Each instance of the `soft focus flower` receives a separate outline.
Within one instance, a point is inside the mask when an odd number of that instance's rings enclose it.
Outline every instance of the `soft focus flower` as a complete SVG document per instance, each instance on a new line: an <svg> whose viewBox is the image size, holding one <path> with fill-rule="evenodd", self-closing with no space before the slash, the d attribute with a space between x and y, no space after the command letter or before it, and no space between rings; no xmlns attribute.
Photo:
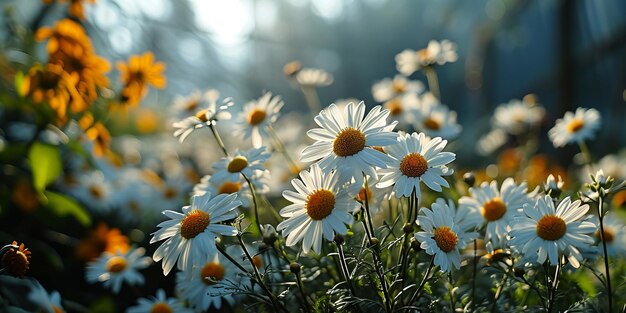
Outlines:
<svg viewBox="0 0 626 313"><path fill-rule="evenodd" d="M461 127L457 122L457 117L456 112L449 110L447 106L443 105L439 101L432 93L428 92L421 96L413 124L416 130L423 132L428 136L433 137L441 137L444 139L455 139L461 131Z"/></svg>
<svg viewBox="0 0 626 313"><path fill-rule="evenodd" d="M569 144L581 142L587 139L592 139L596 130L600 128L601 118L599 112L595 109L576 108L575 113L570 112L566 112L563 118L557 120L555 126L549 130L548 134L555 147L561 147Z"/></svg>
<svg viewBox="0 0 626 313"><path fill-rule="evenodd" d="M432 204L431 209L427 208L421 208L420 214L417 218L417 222L420 226L422 231L416 233L415 238L421 243L420 247L425 250L427 254L435 256L434 260L434 264L440 266L441 270L445 272L451 271L452 267L459 269L461 265L460 255L459 250L464 248L470 242L476 238L478 234L474 232L466 232L459 223L455 221L456 217L456 211L453 207L449 207L446 202L442 200Z"/></svg>
<svg viewBox="0 0 626 313"><path fill-rule="evenodd" d="M564 183L560 175L559 174L555 180L555 178L551 173L546 180L544 184L544 189L546 193L547 194L553 197L558 197L562 190Z"/></svg>
<svg viewBox="0 0 626 313"><path fill-rule="evenodd" d="M456 45L448 40L444 40L440 42L431 39L427 47L418 51L407 49L403 51L395 57L397 70L405 76L409 76L421 68L435 64L442 65L446 63L455 62L458 57L456 51Z"/></svg>
<svg viewBox="0 0 626 313"><path fill-rule="evenodd" d="M115 228L109 228L105 223L99 223L93 230L89 231L87 235L80 241L76 248L76 255L81 259L85 261L91 261L97 258L104 252L114 253L119 252L124 253L128 251L130 247L126 236L122 235L119 229Z"/></svg>
<svg viewBox="0 0 626 313"><path fill-rule="evenodd" d="M175 263L178 263L178 269L185 271L202 262L217 253L217 249L215 245L215 239L221 235L233 236L237 234L237 230L232 226L218 223L236 218L237 214L236 208L242 204L234 199L238 196L234 194L212 196L209 192L201 196L193 196L191 206L184 206L181 213L169 210L163 212L169 219L157 225L160 229L153 233L150 243L154 243L166 239L157 249L154 253L153 258L156 262L163 260L162 266L164 275L168 275Z"/></svg>
<svg viewBox="0 0 626 313"><path fill-rule="evenodd" d="M333 76L329 73L321 69L311 68L301 68L295 75L295 79L297 83L301 86L306 87L321 87L330 85L333 81Z"/></svg>
<svg viewBox="0 0 626 313"><path fill-rule="evenodd" d="M236 123L236 132L243 134L244 138L251 138L253 146L256 148L260 148L263 144L263 137L269 136L268 129L278 119L280 111L284 104L284 103L280 96L273 96L271 92L266 92L263 96L256 100L251 101L246 104L243 111L238 116Z"/></svg>
<svg viewBox="0 0 626 313"><path fill-rule="evenodd" d="M499 128L513 135L519 135L527 132L532 129L537 127L542 121L545 114L545 109L539 105L536 104L532 105L524 101L516 100L512 100L505 104L502 104L496 108L492 122L495 128Z"/></svg>
<svg viewBox="0 0 626 313"><path fill-rule="evenodd" d="M37 307L37 309L47 313L64 313L65 311L61 304L61 298L59 292L55 291L48 293L40 283L35 280L32 287L28 295L28 299Z"/></svg>
<svg viewBox="0 0 626 313"><path fill-rule="evenodd" d="M361 182L363 173L372 177L376 176L375 167L385 168L391 160L387 155L373 148L375 146L386 146L396 143L397 134L391 131L397 123L386 124L386 119L389 114L389 110L381 110L380 106L375 107L365 116L365 105L363 101L358 104L350 103L342 112L333 104L323 110L315 118L316 124L323 128L310 129L306 134L317 142L305 148L302 152L301 161L306 162L319 161L320 168L327 174L334 170L338 171L341 176L340 180L345 181L352 177Z"/></svg>
<svg viewBox="0 0 626 313"><path fill-rule="evenodd" d="M144 298L140 298L136 301L139 303L135 306L131 307L126 310L126 313L172 313L176 312L185 313L193 313L193 310L184 307L180 300L176 298L167 298L164 290L159 288L156 292L156 297Z"/></svg>
<svg viewBox="0 0 626 313"><path fill-rule="evenodd" d="M138 105L139 101L146 94L148 85L161 89L166 86L166 79L163 73L166 67L163 62L155 62L153 52L147 52L142 55L135 55L130 57L128 63L118 62L117 67L120 73L120 79L124 86L123 97L124 103L130 106L134 106Z"/></svg>
<svg viewBox="0 0 626 313"><path fill-rule="evenodd" d="M454 171L445 166L455 159L455 154L450 152L441 152L448 142L438 137L432 139L428 138L422 133L412 133L399 136L397 144L385 147L385 152L393 158L388 167L380 170L382 177L377 185L379 187L387 187L395 184L394 191L398 198L403 196L408 197L414 192L418 198L421 198L420 187L420 182L422 182L431 189L435 191L442 191L441 186L449 187L448 183L442 176L452 175Z"/></svg>
<svg viewBox="0 0 626 313"><path fill-rule="evenodd" d="M612 212L608 212L603 218L604 238L609 256L622 256L626 255L626 226L620 222L619 216ZM598 256L603 254L603 248L601 240L601 232L599 220L597 216L593 216L588 220L596 226L595 232L593 233L596 245L597 252Z"/></svg>
<svg viewBox="0 0 626 313"><path fill-rule="evenodd" d="M85 20L84 5L88 2L93 4L97 1L96 0L43 0L44 3L49 5L56 1L58 3L66 3L69 1L69 5L68 10L69 15L73 16L81 20Z"/></svg>
<svg viewBox="0 0 626 313"><path fill-rule="evenodd" d="M408 93L417 94L423 92L425 88L422 82L415 80L410 80L404 76L400 75L396 75L393 79L389 78L386 78L376 83L372 87L372 94L375 101L380 102L385 102L394 98Z"/></svg>
<svg viewBox="0 0 626 313"><path fill-rule="evenodd" d="M418 109L420 105L420 100L418 95L413 93L405 93L405 94L397 96L383 103L383 108L389 110L389 119L392 121L398 121L398 126L403 127L407 127L415 122Z"/></svg>
<svg viewBox="0 0 626 313"><path fill-rule="evenodd" d="M232 182L238 182L243 178L242 174L249 179L255 178L255 174L264 171L264 166L263 164L271 155L265 152L265 147L261 147L259 148L255 148L245 151L236 150L234 154L224 157L213 165L215 171L209 180L211 182L217 184L227 181Z"/></svg>
<svg viewBox="0 0 626 313"><path fill-rule="evenodd" d="M234 104L230 98L224 99L222 104L218 105L217 101L219 94L216 90L211 90L200 98L196 99L197 95L192 95L193 99L188 99L178 100L177 105L181 107L176 109L186 113L186 117L172 125L175 129L174 136L179 138L180 142L183 142L186 137L196 129L203 128L211 125L218 121L229 120L231 117L230 109ZM207 105L206 108L201 104L201 99L206 99Z"/></svg>
<svg viewBox="0 0 626 313"><path fill-rule="evenodd" d="M336 234L345 235L347 231L345 224L351 225L353 221L352 212L361 206L354 198L356 192L355 188L359 188L358 184L346 187L342 185L338 178L339 174L335 171L324 173L317 164L313 164L310 170L300 172L300 179L293 179L292 184L297 192L287 190L282 193L285 198L294 203L281 209L280 215L288 219L279 224L277 228L286 238L286 246L293 246L302 240L302 251L307 254L311 249L317 253L321 252L322 238L331 241Z"/></svg>
<svg viewBox="0 0 626 313"><path fill-rule="evenodd" d="M120 292L121 287L124 282L130 285L140 285L144 283L144 276L137 271L149 266L151 262L149 257L144 256L145 252L145 248L131 249L125 253L119 252L113 253L105 252L95 261L88 264L86 272L86 280L91 283L100 282L107 288L111 288L112 292L116 294Z"/></svg>
<svg viewBox="0 0 626 313"><path fill-rule="evenodd" d="M110 211L116 204L113 197L111 184L104 176L102 172L98 170L94 170L80 175L78 179L79 183L77 186L69 191L73 196L87 207L92 209L101 214Z"/></svg>
<svg viewBox="0 0 626 313"><path fill-rule="evenodd" d="M561 256L565 256L573 267L578 268L582 259L581 249L586 249L594 240L589 236L597 227L590 222L581 220L590 208L587 204L581 205L580 199L572 202L569 196L560 201L556 208L551 197L546 196L537 200L535 204L525 204L523 212L516 216L510 233L511 237L510 244L524 255L537 255L537 260L541 265L547 260L553 265L557 265L560 261Z"/></svg>
<svg viewBox="0 0 626 313"><path fill-rule="evenodd" d="M226 301L232 305L234 301L232 288L238 286L240 282L242 272L227 259L220 254L217 254L209 258L206 258L197 265L177 274L176 279L176 288L181 297L187 300L192 307L198 312L204 312L212 308L218 311L222 306L222 301Z"/></svg>
<svg viewBox="0 0 626 313"><path fill-rule="evenodd" d="M521 212L524 205L530 201L527 195L527 183L516 184L512 178L507 178L502 183L499 189L498 184L495 180L490 183L484 182L478 187L472 187L469 189L471 197L464 196L459 201L459 210L470 210L473 218L487 225L485 232L485 241L491 242L494 248L502 248L506 241L506 237L511 228L514 216L519 212Z"/></svg>

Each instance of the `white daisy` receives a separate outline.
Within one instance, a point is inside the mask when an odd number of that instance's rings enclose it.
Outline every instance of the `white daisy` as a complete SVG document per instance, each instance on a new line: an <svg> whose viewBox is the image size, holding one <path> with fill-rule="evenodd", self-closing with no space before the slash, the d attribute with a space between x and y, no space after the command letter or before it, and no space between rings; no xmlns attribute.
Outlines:
<svg viewBox="0 0 626 313"><path fill-rule="evenodd" d="M378 187L377 184L379 181L379 177L367 177L368 188L366 189L364 183L361 187L356 196L356 200L360 202L364 208L365 204L365 200L367 199L367 203L371 214L376 214L382 211L382 210L385 205L384 200L388 200L392 197L393 191L393 186L383 187ZM352 182L355 184L358 182Z"/></svg>
<svg viewBox="0 0 626 313"><path fill-rule="evenodd" d="M592 139L596 130L600 128L601 118L599 112L595 109L576 108L575 113L570 112L566 112L563 118L557 120L554 127L549 130L548 134L555 147L561 147L569 144L581 142L586 139Z"/></svg>
<svg viewBox="0 0 626 313"><path fill-rule="evenodd" d="M416 119L416 114L418 109L420 105L420 100L418 95L414 93L405 93L405 94L397 96L383 103L383 108L390 110L389 119L392 120L397 120L399 125L402 127L406 127L414 123Z"/></svg>
<svg viewBox="0 0 626 313"><path fill-rule="evenodd" d="M213 165L215 171L209 180L211 182L216 184L227 181L234 182L240 181L244 175L250 179L252 178L257 171L264 171L264 164L269 158L271 154L265 153L265 146L244 151L237 150L234 154L224 157Z"/></svg>
<svg viewBox="0 0 626 313"><path fill-rule="evenodd" d="M311 68L301 68L295 75L295 79L297 83L301 86L306 87L321 87L330 85L334 81L333 76L329 73L321 69Z"/></svg>
<svg viewBox="0 0 626 313"><path fill-rule="evenodd" d="M196 112L192 112L193 116L188 116L172 125L175 129L174 136L179 138L179 141L182 143L188 135L189 135L196 129L207 127L213 124L217 121L229 120L231 117L230 109L234 104L231 98L224 99L220 105L216 104L220 94L215 90L210 90L204 95L204 99L207 103L207 107L202 107Z"/></svg>
<svg viewBox="0 0 626 313"><path fill-rule="evenodd" d="M164 290L159 288L156 292L156 297L146 298L139 298L136 306L131 307L126 310L126 313L170 313L174 312L189 313L193 313L193 310L187 308L181 303L179 299L175 298L167 298Z"/></svg>
<svg viewBox="0 0 626 313"><path fill-rule="evenodd" d="M491 242L494 247L503 248L507 234L510 230L512 221L516 214L522 211L524 205L530 202L527 192L527 185L525 182L518 185L514 182L513 178L508 178L503 181L502 186L498 189L498 184L495 180L490 183L484 182L478 187L472 187L469 189L471 197L464 196L459 201L459 210L470 210L472 218L482 225L486 223L485 237L485 241Z"/></svg>
<svg viewBox="0 0 626 313"><path fill-rule="evenodd" d="M621 223L619 217L615 214L610 212L605 215L603 219L604 237L607 248L607 252L609 256L622 256L626 255L626 227ZM601 232L598 216L593 216L589 221L596 226L595 232L593 233L596 245L595 247L598 255L603 255L603 247L601 241Z"/></svg>
<svg viewBox="0 0 626 313"><path fill-rule="evenodd" d="M409 93L418 94L424 91L425 88L422 82L415 80L410 80L401 75L396 75L393 79L389 78L386 78L376 83L372 87L372 94L375 101L380 102L385 102L399 96Z"/></svg>
<svg viewBox="0 0 626 313"><path fill-rule="evenodd" d="M263 143L262 137L269 137L267 130L278 118L280 109L283 107L284 103L280 96L272 96L272 92L267 92L257 100L250 101L246 104L243 111L238 116L236 123L235 131L241 134L246 138L251 137L253 146L256 148L262 147Z"/></svg>
<svg viewBox="0 0 626 313"><path fill-rule="evenodd" d="M580 199L572 202L570 197L563 198L556 209L551 197L546 196L537 200L535 204L525 204L523 212L516 216L510 233L511 237L510 244L524 255L533 255L537 252L537 261L542 265L548 258L551 265L557 265L562 255L566 256L572 266L578 268L583 258L579 249L586 249L594 241L588 234L595 232L596 226L590 222L581 220L590 208L587 204L581 205Z"/></svg>
<svg viewBox="0 0 626 313"><path fill-rule="evenodd" d="M233 236L237 234L237 230L232 226L218 223L236 218L238 214L236 208L242 204L236 200L237 194L219 195L213 197L209 192L201 196L193 196L191 206L182 207L182 213L166 210L162 213L171 219L159 224L160 229L153 233L150 243L154 243L166 239L154 253L153 258L156 262L163 260L162 264L164 275L168 275L175 263L179 263L177 269L184 270L189 269L194 265L199 264L209 257L217 253L217 249L215 245L215 239L220 235Z"/></svg>
<svg viewBox="0 0 626 313"><path fill-rule="evenodd" d="M308 253L312 249L319 254L321 250L322 238L331 241L336 233L345 235L347 231L345 224L351 225L353 221L352 212L361 206L354 198L360 185L354 184L347 186L341 186L337 172L323 173L318 164L313 164L310 170L300 172L300 179L293 179L292 184L297 192L287 190L283 192L283 197L294 203L287 206L280 211L280 215L288 219L279 224L277 228L286 238L286 246L292 246L301 241L304 253Z"/></svg>
<svg viewBox="0 0 626 313"><path fill-rule="evenodd" d="M398 198L404 196L409 198L414 190L418 198L421 198L420 187L420 182L422 182L431 189L435 191L442 192L441 186L449 187L448 182L441 176L447 176L453 174L453 170L445 166L455 159L455 154L450 152L441 152L448 142L438 137L432 139L428 138L422 133L414 133L410 134L404 134L399 137L396 145L385 147L385 152L393 158L389 167L378 171L383 175L377 186L382 188L390 186L395 184L394 191Z"/></svg>
<svg viewBox="0 0 626 313"><path fill-rule="evenodd" d="M92 283L101 282L105 287L110 288L116 295L120 290L123 282L125 282L130 285L139 285L144 283L144 276L137 271L147 267L152 263L149 257L144 256L145 252L145 248L138 248L136 249L130 249L125 253L118 251L116 253L104 252L95 261L88 264L86 271L86 277L87 281Z"/></svg>
<svg viewBox="0 0 626 313"><path fill-rule="evenodd" d="M183 272L179 272L176 277L176 288L180 296L188 301L191 306L198 312L204 312L211 308L218 310L222 307L222 301L226 301L231 304L234 304L233 289L241 284L242 271L220 254L216 254L197 265Z"/></svg>
<svg viewBox="0 0 626 313"><path fill-rule="evenodd" d="M418 70L424 67L436 64L443 65L443 64L456 61L458 57L456 51L456 45L448 40L444 40L440 42L431 39L427 47L418 51L407 49L403 51L395 57L397 70L405 76L409 76Z"/></svg>
<svg viewBox="0 0 626 313"><path fill-rule="evenodd" d="M499 128L497 129L493 129L487 134L482 136L478 141L476 145L476 150L479 154L484 156L492 153L505 144L507 140L507 136L506 132Z"/></svg>
<svg viewBox="0 0 626 313"><path fill-rule="evenodd" d="M37 312L56 313L64 313L65 311L61 304L61 298L59 292L55 291L48 293L41 284L37 281L33 280L32 289L28 295L28 299L33 303L34 303L39 311Z"/></svg>
<svg viewBox="0 0 626 313"><path fill-rule="evenodd" d="M454 221L458 218L460 221L462 217L457 217L457 211L452 207L448 206L445 200L441 199L431 205L432 209L424 208L420 209L420 214L417 218L417 222L420 226L422 231L416 233L415 238L421 243L420 247L429 255L435 255L434 264L440 266L441 270L445 272L451 271L453 266L458 270L461 265L461 257L459 251L479 235L474 232L466 232L461 224Z"/></svg>
<svg viewBox="0 0 626 313"><path fill-rule="evenodd" d="M364 101L357 104L351 103L341 112L333 103L313 119L321 128L312 129L307 132L308 136L317 141L303 150L301 158L302 162L312 162L320 159L319 164L321 169L327 174L334 170L339 172L342 181L347 181L354 176L358 181L362 181L362 172L372 177L376 176L375 167L385 168L391 160L387 155L374 149L373 146L386 146L395 143L398 135L391 131L397 122L387 125L386 120L390 110L381 110L380 106L374 107L364 119L365 109Z"/></svg>
<svg viewBox="0 0 626 313"><path fill-rule="evenodd" d="M158 181L158 190L160 191L160 195L158 203L158 207L163 210L167 210L178 207L182 204L187 202L189 193L192 189L192 184L184 172L180 171L179 173L171 174L165 176L165 179Z"/></svg>
<svg viewBox="0 0 626 313"><path fill-rule="evenodd" d="M187 96L183 96L177 95L174 99L173 103L170 108L170 114L177 119L181 119L195 114L199 110L207 95L207 93L203 93L197 90L196 90Z"/></svg>
<svg viewBox="0 0 626 313"><path fill-rule="evenodd" d="M110 211L116 204L114 201L111 182L106 179L102 172L98 170L95 170L80 174L78 178L78 184L68 192L88 208L100 213L105 213Z"/></svg>
<svg viewBox="0 0 626 313"><path fill-rule="evenodd" d="M560 175L558 175L556 179L551 173L546 180L543 187L544 187L544 191L548 194L553 197L558 197L564 185L564 181L562 179Z"/></svg>
<svg viewBox="0 0 626 313"><path fill-rule="evenodd" d="M250 204L250 200L252 196L249 185L247 183L242 177L237 181L231 181L226 179L222 180L211 180L211 175L207 175L202 177L200 182L194 186L193 195L202 195L208 192L212 194L236 194L237 196L236 200L240 201L242 203L242 207L248 207ZM269 189L268 185L269 177L269 171L265 170L266 171L255 171L254 175L250 178L257 194L265 194Z"/></svg>
<svg viewBox="0 0 626 313"><path fill-rule="evenodd" d="M461 127L457 122L457 117L456 112L450 111L448 107L440 103L439 101L432 93L428 92L421 96L415 120L413 124L416 130L423 132L428 136L433 137L441 137L444 139L452 139L458 136L461 131Z"/></svg>
<svg viewBox="0 0 626 313"><path fill-rule="evenodd" d="M542 106L535 104L532 105L526 102L518 100L512 100L505 104L502 104L496 108L492 121L494 127L502 129L508 133L514 135L519 135L525 133L539 125L545 116L545 110Z"/></svg>

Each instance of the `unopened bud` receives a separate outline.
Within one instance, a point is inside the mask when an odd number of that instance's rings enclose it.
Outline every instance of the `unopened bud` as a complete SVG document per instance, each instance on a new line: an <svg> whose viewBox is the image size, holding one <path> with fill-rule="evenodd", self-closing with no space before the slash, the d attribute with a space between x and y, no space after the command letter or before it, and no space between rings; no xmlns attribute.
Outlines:
<svg viewBox="0 0 626 313"><path fill-rule="evenodd" d="M290 271L293 273L297 275L300 273L301 269L301 265L299 263L295 262L294 262L290 264Z"/></svg>
<svg viewBox="0 0 626 313"><path fill-rule="evenodd" d="M343 237L344 236L342 236L338 234L337 233L334 237L333 241L338 245L342 245L345 241Z"/></svg>
<svg viewBox="0 0 626 313"><path fill-rule="evenodd" d="M476 180L475 176L473 172L468 172L463 175L463 179L466 184L471 187L475 185Z"/></svg>

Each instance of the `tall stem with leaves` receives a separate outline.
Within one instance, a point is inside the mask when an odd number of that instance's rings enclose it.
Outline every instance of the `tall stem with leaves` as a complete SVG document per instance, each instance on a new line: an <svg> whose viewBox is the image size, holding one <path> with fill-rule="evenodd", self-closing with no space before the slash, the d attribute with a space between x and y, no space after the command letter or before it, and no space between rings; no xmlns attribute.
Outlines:
<svg viewBox="0 0 626 313"><path fill-rule="evenodd" d="M602 243L604 259L605 270L608 299L609 312L613 312L612 307L613 300L612 297L612 289L611 285L610 272L609 259L605 237L604 226L603 222L605 213L604 210L604 189L598 188L599 197L598 208L598 215L600 227L600 238Z"/></svg>

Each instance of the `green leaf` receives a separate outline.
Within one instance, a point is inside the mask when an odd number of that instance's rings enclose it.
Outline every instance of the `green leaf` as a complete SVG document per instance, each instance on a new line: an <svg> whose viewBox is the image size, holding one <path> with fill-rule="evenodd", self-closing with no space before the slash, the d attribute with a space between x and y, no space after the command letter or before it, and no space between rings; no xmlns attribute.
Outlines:
<svg viewBox="0 0 626 313"><path fill-rule="evenodd" d="M82 207L74 200L64 195L48 191L44 192L44 194L47 199L47 207L51 209L57 216L62 216L71 215L75 217L79 222L85 226L89 226L91 223L91 218L87 211Z"/></svg>
<svg viewBox="0 0 626 313"><path fill-rule="evenodd" d="M23 91L24 85L23 87L25 76L21 71L19 71L15 74L14 79L15 87L18 93L19 94L23 96L24 94L24 89Z"/></svg>
<svg viewBox="0 0 626 313"><path fill-rule="evenodd" d="M28 156L33 176L33 184L36 190L40 192L44 191L47 185L54 181L61 173L62 168L61 157L59 149L54 146L36 142L32 146L29 152Z"/></svg>

